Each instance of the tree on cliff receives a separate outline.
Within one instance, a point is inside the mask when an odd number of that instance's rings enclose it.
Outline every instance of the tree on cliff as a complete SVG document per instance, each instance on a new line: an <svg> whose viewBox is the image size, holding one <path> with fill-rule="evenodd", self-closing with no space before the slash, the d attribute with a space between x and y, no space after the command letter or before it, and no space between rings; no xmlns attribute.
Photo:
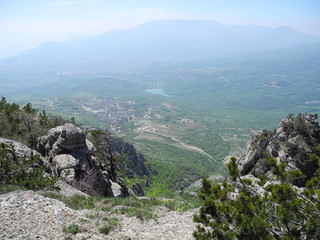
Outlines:
<svg viewBox="0 0 320 240"><path fill-rule="evenodd" d="M268 183L262 177L258 183L253 183L250 179L240 178L236 158L233 157L227 166L229 170L230 182L224 181L223 183L212 185L205 177L202 182L202 187L199 196L203 202L199 215L194 215L194 221L198 224L197 229L193 234L196 239L295 239L320 239L320 224L319 220L320 214L320 160L319 156L312 154L311 159L317 162L317 169L311 179L306 182L304 190L302 191L291 184L292 179L299 177L302 173L298 170L287 172L284 170L287 164L283 163L278 164L274 158L269 158L268 163L273 169L273 173L276 175L277 181ZM260 184L262 192L258 192L253 184ZM320 144L317 149L320 151Z"/></svg>
<svg viewBox="0 0 320 240"><path fill-rule="evenodd" d="M106 169L109 174L112 181L116 181L118 176L117 164L119 163L120 159L114 155L111 149L111 143L108 132L100 130L96 130L91 132L92 139L91 137L91 139L93 143L97 149L96 155L101 161L103 165L103 168Z"/></svg>

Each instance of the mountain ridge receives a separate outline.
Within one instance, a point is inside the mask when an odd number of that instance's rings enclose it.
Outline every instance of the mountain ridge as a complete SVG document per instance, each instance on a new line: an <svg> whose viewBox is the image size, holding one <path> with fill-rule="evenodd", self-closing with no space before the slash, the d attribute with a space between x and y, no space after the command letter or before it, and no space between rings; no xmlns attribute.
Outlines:
<svg viewBox="0 0 320 240"><path fill-rule="evenodd" d="M46 42L36 48L30 50L20 55L0 61L3 64L7 66L14 64L25 66L27 65L32 66L36 64L41 66L52 65L62 66L71 68L76 65L88 68L92 68L91 64L96 65L100 65L111 66L116 63L141 61L145 62L159 60L165 61L169 59L191 59L218 58L258 52L269 50L273 50L315 43L320 43L320 38L306 34L301 33L289 27L283 27L273 28L253 25L239 26L232 26L224 25L214 21L204 20L160 20L158 21L148 22L133 28L124 30L111 30L96 36L77 39L60 42Z"/></svg>

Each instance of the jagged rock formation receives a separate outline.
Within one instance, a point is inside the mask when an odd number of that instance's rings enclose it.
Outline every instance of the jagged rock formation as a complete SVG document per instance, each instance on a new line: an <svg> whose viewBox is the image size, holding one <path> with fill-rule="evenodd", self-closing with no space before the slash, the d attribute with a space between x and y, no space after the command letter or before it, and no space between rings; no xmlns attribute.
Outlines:
<svg viewBox="0 0 320 240"><path fill-rule="evenodd" d="M16 141L4 138L0 138L0 143L4 143L13 147L15 156L21 158L33 155L39 155L39 162L48 174L56 175L60 177L58 184L62 189L62 192L68 196L71 188L73 192L78 193L76 188L89 195L110 196L124 196L129 194L128 190L125 186L123 178L111 176L109 169L102 165L101 160L94 156L96 149L94 145L87 139L84 133L81 129L70 123L67 123L62 126L50 129L47 134L38 138L38 142L36 146L37 150L33 150L21 143ZM134 146L125 142L121 139L113 136L106 132L104 132L106 138L114 157L118 157L121 161L117 162L117 170L124 171L126 176L130 177L150 175L145 163L145 160L142 154L136 152ZM135 184L130 194L144 195L141 185Z"/></svg>
<svg viewBox="0 0 320 240"><path fill-rule="evenodd" d="M66 123L65 125L54 128L48 131L47 135L43 136L38 139L37 150L52 164L54 173L61 177L68 183L73 186L90 195L109 196L122 196L126 194L124 189L120 185L110 180L108 172L104 172L100 160L93 156L96 150L92 143L86 139L84 132L79 128L70 123Z"/></svg>
<svg viewBox="0 0 320 240"><path fill-rule="evenodd" d="M286 170L299 170L302 172L302 176L294 181L293 184L300 186L304 184L313 174L316 169L316 162L313 162L310 158L311 153L317 153L316 147L320 144L320 127L316 115L310 114L300 114L295 118L291 115L281 121L277 129L272 132L264 130L257 134L246 146L241 156L238 160L239 169L241 175L245 175L257 178L262 175L269 179L273 179L273 175L271 172L271 167L267 164L267 160L271 157L277 159L278 163L282 162L287 164Z"/></svg>
<svg viewBox="0 0 320 240"><path fill-rule="evenodd" d="M94 143L97 148L96 156L102 159L103 164L113 161L115 165L113 169L109 168L106 169L109 173L111 175L111 179L113 179L112 173L114 170L121 174L123 177L127 177L132 179L136 177L144 178L146 177L145 183L141 184L145 186L150 186L152 182L151 177L150 179L151 174L156 174L155 170L147 167L145 163L146 161L144 157L141 153L137 153L136 150L132 144L126 142L122 139L111 134L106 130L93 130L88 134L88 138ZM144 195L144 193L141 185L137 183L131 189L134 194L139 195ZM118 177L118 183L124 183L123 179Z"/></svg>
<svg viewBox="0 0 320 240"><path fill-rule="evenodd" d="M146 161L144 157L141 153L137 153L133 145L124 141L124 140L118 137L111 134L106 130L92 130L88 135L88 139L94 143L98 149L98 155L104 155L108 158L112 153L112 156L121 160L117 164L117 169L125 174L128 178L134 178L136 175L141 177L150 175L150 171L147 167L145 163ZM107 151L104 150L107 148Z"/></svg>
<svg viewBox="0 0 320 240"><path fill-rule="evenodd" d="M125 176L132 178L136 175L141 176L149 176L149 171L145 164L145 160L146 161L144 157L141 153L137 153L133 145L124 141L118 137L112 136L109 133L109 138L111 146L111 150L115 156L120 157L121 161L118 166L120 170L125 170Z"/></svg>

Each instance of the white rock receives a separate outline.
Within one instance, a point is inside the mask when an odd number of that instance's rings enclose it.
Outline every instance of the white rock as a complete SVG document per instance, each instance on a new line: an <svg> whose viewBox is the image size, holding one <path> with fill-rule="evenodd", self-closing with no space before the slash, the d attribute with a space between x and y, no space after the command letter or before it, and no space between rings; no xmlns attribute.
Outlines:
<svg viewBox="0 0 320 240"><path fill-rule="evenodd" d="M113 182L110 180L111 184L111 187L114 197L121 197L122 195L122 190L121 186L117 183Z"/></svg>
<svg viewBox="0 0 320 240"><path fill-rule="evenodd" d="M78 163L78 160L71 155L67 154L60 154L62 155L57 155L53 160L53 165L54 163L56 167L58 171L59 172L60 172L65 169L68 169L76 167Z"/></svg>

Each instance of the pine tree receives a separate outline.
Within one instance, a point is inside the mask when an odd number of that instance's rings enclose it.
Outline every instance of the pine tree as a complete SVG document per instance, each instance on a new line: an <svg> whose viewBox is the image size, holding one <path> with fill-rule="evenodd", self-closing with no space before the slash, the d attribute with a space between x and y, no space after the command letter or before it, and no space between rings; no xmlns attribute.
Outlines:
<svg viewBox="0 0 320 240"><path fill-rule="evenodd" d="M277 182L273 182L269 184L265 184L265 179L261 178L257 184L264 186L264 193L258 193L255 189L251 180L240 177L238 168L236 162L237 159L233 157L227 166L229 170L230 181L214 185L205 178L202 180L202 186L199 196L203 203L199 214L194 216L194 221L198 223L197 230L192 234L195 238L200 240L207 239L313 239L320 239L320 224L319 220L320 214L320 193L319 189L320 181L320 158L313 154L312 159L317 162L317 169L312 178L306 183L304 192L299 192L297 188L292 185L291 181L302 173L297 170L289 172L285 172L286 163L277 164L276 160L272 158L268 159L268 164L273 167L273 172L277 178Z"/></svg>
<svg viewBox="0 0 320 240"><path fill-rule="evenodd" d="M97 152L95 154L101 161L103 165L103 168L106 169L109 174L112 181L116 181L117 180L118 172L117 164L119 163L120 159L119 157L114 156L114 155L111 148L111 142L108 135L109 135L108 132L100 130L96 130L91 132L91 139L93 143L96 147L97 148Z"/></svg>

